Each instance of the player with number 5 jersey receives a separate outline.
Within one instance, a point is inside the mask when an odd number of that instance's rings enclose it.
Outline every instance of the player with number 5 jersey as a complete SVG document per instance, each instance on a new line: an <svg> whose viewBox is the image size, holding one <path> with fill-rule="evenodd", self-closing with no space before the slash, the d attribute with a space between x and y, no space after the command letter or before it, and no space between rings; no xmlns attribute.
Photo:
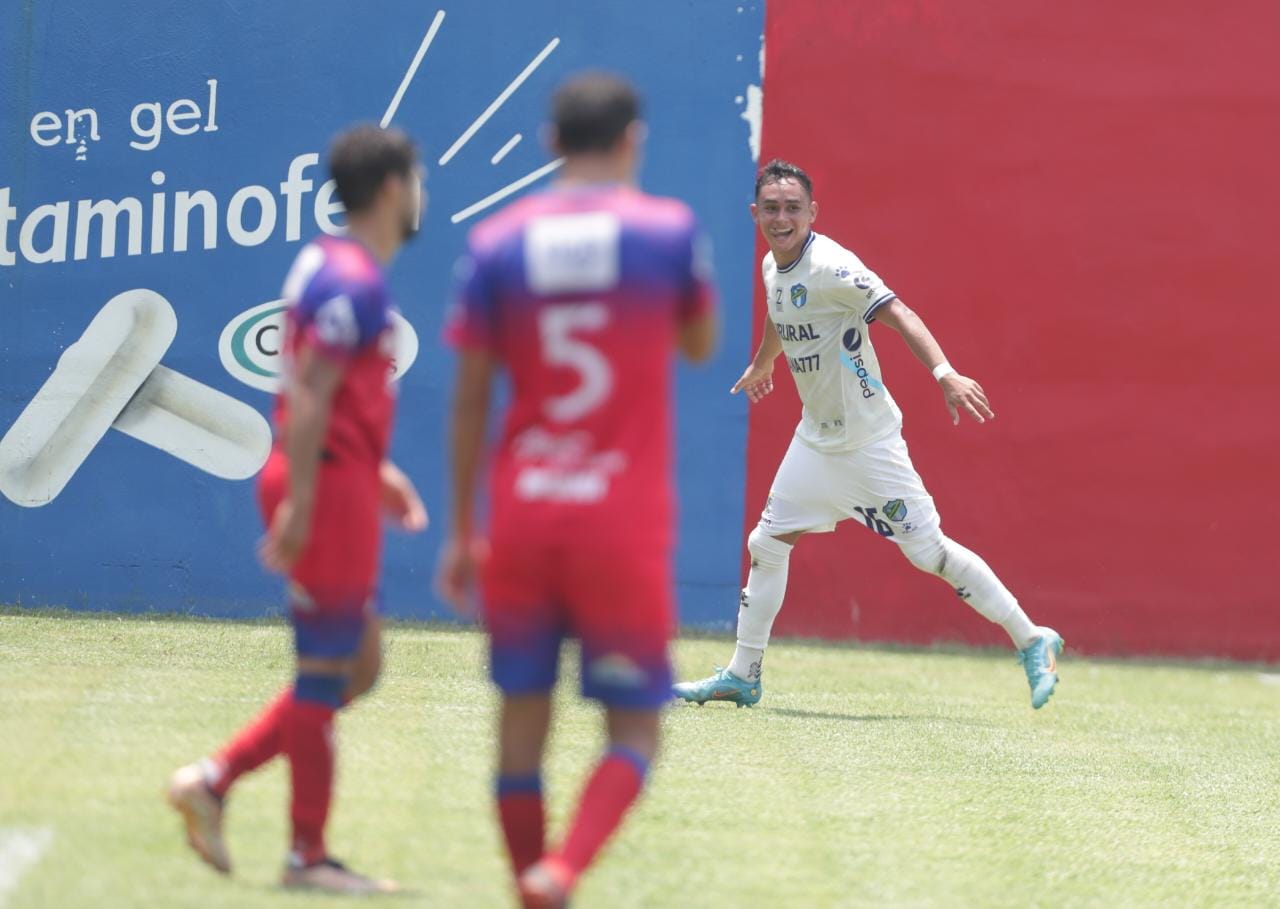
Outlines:
<svg viewBox="0 0 1280 909"><path fill-rule="evenodd" d="M716 333L708 253L690 209L679 201L647 195L631 185L644 131L634 90L611 75L581 76L561 86L553 103L553 149L566 158L560 178L551 190L524 198L475 227L458 269L459 293L446 333L460 353L453 417L453 525L442 557L439 584L446 597L465 610L477 581L491 644L491 674L502 695L497 794L498 812L522 903L530 907L560 906L638 795L657 748L659 710L671 694L673 494L670 389L674 354L696 361L710 356ZM581 641L582 693L605 706L608 745L557 848L545 848L541 767L561 642L568 636ZM491 466L487 541L475 527L476 490L493 375L501 367L510 375L511 399Z"/></svg>

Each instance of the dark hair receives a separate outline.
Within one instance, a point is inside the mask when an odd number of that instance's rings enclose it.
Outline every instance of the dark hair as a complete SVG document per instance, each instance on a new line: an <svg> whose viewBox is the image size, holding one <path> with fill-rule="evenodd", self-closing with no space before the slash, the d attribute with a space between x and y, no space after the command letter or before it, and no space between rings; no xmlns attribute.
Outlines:
<svg viewBox="0 0 1280 909"><path fill-rule="evenodd" d="M348 129L337 135L331 144L328 157L329 169L335 183L336 194L348 212L358 212L371 206L379 190L390 175L406 177L411 174L417 160L416 148L406 134L395 128L384 129L372 124L363 124Z"/></svg>
<svg viewBox="0 0 1280 909"><path fill-rule="evenodd" d="M800 183L805 189L808 195L812 198L812 181L808 174L796 165L782 159L775 158L767 163L759 172L755 186L755 195L758 199L761 189L766 185L787 180L793 180Z"/></svg>
<svg viewBox="0 0 1280 909"><path fill-rule="evenodd" d="M629 125L639 117L641 101L632 86L620 77L602 72L590 72L572 78L560 86L553 97L551 114L560 151L569 154L608 151L621 139Z"/></svg>

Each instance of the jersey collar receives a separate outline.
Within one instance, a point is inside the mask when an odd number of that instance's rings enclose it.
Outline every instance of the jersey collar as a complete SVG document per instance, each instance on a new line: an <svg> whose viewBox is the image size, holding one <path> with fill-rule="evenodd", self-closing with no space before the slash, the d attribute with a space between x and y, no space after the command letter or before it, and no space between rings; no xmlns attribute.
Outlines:
<svg viewBox="0 0 1280 909"><path fill-rule="evenodd" d="M816 233L811 230L810 231L801 252L794 261L785 267L779 267L777 270L779 274L787 273L795 269L807 254L815 239Z"/></svg>

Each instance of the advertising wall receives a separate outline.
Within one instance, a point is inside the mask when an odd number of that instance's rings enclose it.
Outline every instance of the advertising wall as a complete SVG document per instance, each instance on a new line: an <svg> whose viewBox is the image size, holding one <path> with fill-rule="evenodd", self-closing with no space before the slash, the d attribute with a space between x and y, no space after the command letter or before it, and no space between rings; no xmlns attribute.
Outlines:
<svg viewBox="0 0 1280 909"><path fill-rule="evenodd" d="M687 199L713 240L726 307L724 347L714 363L678 373L682 540L678 571L684 618L702 622L733 617L744 485L745 404L727 396L748 342L753 227L745 217L758 142L763 4L476 2L436 7L411 2L274 4L248 2L172 5L134 0L128 3L6 4L0 21L0 437L0 601L94 609L184 610L223 616L262 614L278 602L280 585L259 570L252 552L260 530L251 484L269 444L267 415L278 366L280 283L303 241L343 223L319 158L332 134L351 121L393 122L418 139L429 169L430 206L422 234L393 265L391 284L405 319L400 336L401 412L392 453L418 484L438 524L423 537L388 539L384 592L393 615L443 615L428 587L448 503L444 487L443 432L453 362L439 341L442 314L466 231L501 201L546 185L556 166L538 136L551 90L567 74L591 66L631 76L648 100L649 139L642 177L646 189Z"/></svg>
<svg viewBox="0 0 1280 909"><path fill-rule="evenodd" d="M1272 503L1280 499L1280 424L1276 419L1274 247L1280 207L1273 157L1280 144L1280 12L1262 0L1209 9L1199 4L1039 4L1001 0L980 4L821 2L770 5L763 158L789 156L813 172L820 209L817 227L856 251L935 331L955 367L983 383L998 417L992 424L951 426L934 381L884 327L871 329L888 384L906 415L905 436L951 536L984 555L1035 619L1058 627L1070 644L1095 652L1280 658L1280 603L1274 578ZM974 615L941 582L918 573L866 528L847 523L834 534L803 540L796 550L779 632L879 640L1005 642L1002 632ZM798 406L788 385L751 415L746 512L752 523L795 422Z"/></svg>
<svg viewBox="0 0 1280 909"><path fill-rule="evenodd" d="M1184 2L1148 10L1090 0L1075 4L772 3L697 3L477 2L440 8L392 0L373 5L224 3L183 9L136 0L122 4L9 4L0 17L0 434L29 441L0 451L0 600L81 608L183 610L222 616L258 615L277 605L279 586L256 566L252 480L263 454L278 339L280 281L303 241L342 224L319 159L331 134L353 120L394 122L421 142L432 200L422 235L394 264L391 281L407 325L401 336L401 417L393 448L439 519L447 513L442 437L453 363L438 339L454 261L468 228L502 201L546 185L555 168L537 133L552 86L580 67L606 67L633 77L647 97L650 135L642 178L647 189L688 199L714 240L726 335L713 364L678 372L679 597L685 623L727 628L735 614L746 528L753 526L800 409L783 369L777 394L755 409L725 393L745 364L760 328L759 247L746 213L756 158L791 157L816 177L820 229L853 249L929 322L957 368L983 382L999 418L952 428L935 384L896 339L872 328L887 382L906 415L905 436L951 536L984 555L1033 615L1085 651L1280 659L1280 612L1270 575L1271 505L1277 498L1272 251L1280 202L1272 161L1280 138L1279 17L1272 3L1243 0L1227 16ZM858 524L799 544L778 633L870 640L1002 643L1004 636ZM412 618L445 614L429 589L440 524L421 537L388 539L385 588L391 613ZM73 408L87 376L96 377L98 408ZM760 135L766 39L767 101Z"/></svg>

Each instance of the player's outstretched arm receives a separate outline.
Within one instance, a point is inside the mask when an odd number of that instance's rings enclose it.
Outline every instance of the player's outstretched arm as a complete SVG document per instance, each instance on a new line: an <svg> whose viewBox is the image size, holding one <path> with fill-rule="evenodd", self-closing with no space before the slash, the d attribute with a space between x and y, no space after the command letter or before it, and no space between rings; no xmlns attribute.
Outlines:
<svg viewBox="0 0 1280 909"><path fill-rule="evenodd" d="M304 345L299 351L287 384L288 422L285 432L284 447L289 467L289 490L286 498L277 509L267 532L259 547L259 556L264 566L273 571L286 574L300 556L307 541L312 517L316 479L321 450L328 423L332 398L342 377L343 367L338 363L316 352L314 348Z"/></svg>
<svg viewBox="0 0 1280 909"><path fill-rule="evenodd" d="M934 374L943 392L944 400L954 425L958 425L961 411L965 411L980 423L995 417L984 390L976 381L960 374L950 367L938 343L921 318L898 298L878 308L873 315L876 320L898 332L914 355Z"/></svg>
<svg viewBox="0 0 1280 909"><path fill-rule="evenodd" d="M683 357L691 363L702 363L709 359L714 352L718 341L719 329L718 320L714 310L709 309L701 314L682 323L678 330L678 346Z"/></svg>
<svg viewBox="0 0 1280 909"><path fill-rule="evenodd" d="M380 481L383 512L403 530L414 533L423 531L427 528L429 521L427 510L412 481L391 460L384 460L380 466Z"/></svg>
<svg viewBox="0 0 1280 909"><path fill-rule="evenodd" d="M774 390L772 377L775 359L782 351L782 343L772 320L766 317L766 324L759 348L752 362L731 389L731 395L743 390L752 404L757 403Z"/></svg>
<svg viewBox="0 0 1280 909"><path fill-rule="evenodd" d="M495 364L492 356L485 351L464 350L459 357L452 414L450 443L453 498L449 535L442 550L436 580L437 591L459 614L468 615L472 612L479 567L485 552L484 541L479 540L474 524L477 485L482 461Z"/></svg>

